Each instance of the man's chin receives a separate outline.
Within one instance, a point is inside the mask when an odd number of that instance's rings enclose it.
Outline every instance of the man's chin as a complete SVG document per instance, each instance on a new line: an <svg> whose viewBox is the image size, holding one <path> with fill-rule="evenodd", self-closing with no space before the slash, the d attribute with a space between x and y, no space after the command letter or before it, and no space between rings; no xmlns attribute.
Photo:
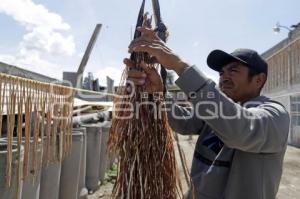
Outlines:
<svg viewBox="0 0 300 199"><path fill-rule="evenodd" d="M232 89L221 89L221 90L227 97L232 98L233 97L233 93Z"/></svg>

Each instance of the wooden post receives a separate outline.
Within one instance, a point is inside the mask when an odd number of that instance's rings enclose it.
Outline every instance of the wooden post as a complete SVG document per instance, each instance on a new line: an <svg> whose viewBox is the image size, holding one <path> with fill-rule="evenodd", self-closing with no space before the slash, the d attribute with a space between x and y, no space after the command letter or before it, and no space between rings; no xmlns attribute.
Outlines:
<svg viewBox="0 0 300 199"><path fill-rule="evenodd" d="M80 77L81 80L85 67L86 66L89 59L89 57L94 46L94 45L99 33L102 26L102 24L97 24L90 40L87 47L85 52L78 69L77 72L77 76L76 81L78 81Z"/></svg>

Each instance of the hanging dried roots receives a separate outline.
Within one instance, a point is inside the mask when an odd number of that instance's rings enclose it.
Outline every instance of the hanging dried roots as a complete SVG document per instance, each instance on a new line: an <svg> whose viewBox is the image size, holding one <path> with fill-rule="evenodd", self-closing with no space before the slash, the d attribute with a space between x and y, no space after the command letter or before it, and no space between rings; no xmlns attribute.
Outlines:
<svg viewBox="0 0 300 199"><path fill-rule="evenodd" d="M166 112L161 110L164 102L163 95L159 93L150 94L146 93L144 87L136 86L130 86L126 85L127 69L123 73L121 84L118 93L120 97L115 99L114 104L114 117L112 123L108 145L109 149L118 155L119 159L118 173L116 182L113 190L112 197L120 199L175 199L182 196L182 191L177 172L175 156L173 145L173 135L171 130L168 125ZM132 57L136 64L135 70L143 70L138 66L142 61L148 63L151 68L158 69L158 66L150 63L150 56L145 53L133 54ZM150 27L151 21L144 15L144 26ZM131 89L131 93L127 92Z"/></svg>
<svg viewBox="0 0 300 199"><path fill-rule="evenodd" d="M18 163L17 168L23 167L23 175L18 171L17 181L28 178L29 172L29 162L32 158L32 167L30 172L36 177L36 171L39 169L38 164L43 158L43 145L45 139L46 154L43 161L47 163L51 160L57 161L61 161L61 157L64 157L71 152L71 143L72 113L73 107L74 89L67 87L54 84L44 83L0 73L0 139L5 133L7 140L7 154L6 177L0 180L5 180L7 187L10 187L12 182L12 158L12 152L13 138L17 137ZM20 165L21 159L21 145L24 144L24 160L23 165ZM55 148L59 144L59 153L63 155L58 157L56 153L50 153L50 151L56 152ZM3 128L3 116L7 117L6 129ZM30 150L33 151L31 159L30 156ZM40 155L38 157L38 150L41 150ZM18 191L20 191L20 187L17 187ZM55 138L59 135L59 139ZM32 144L29 140L33 140ZM23 137L25 141L23 143ZM34 177L33 184L35 179Z"/></svg>

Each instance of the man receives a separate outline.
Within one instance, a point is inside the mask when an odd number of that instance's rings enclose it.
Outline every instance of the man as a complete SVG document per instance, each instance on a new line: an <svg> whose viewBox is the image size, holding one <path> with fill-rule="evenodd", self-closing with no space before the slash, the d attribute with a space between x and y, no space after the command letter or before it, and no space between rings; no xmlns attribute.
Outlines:
<svg viewBox="0 0 300 199"><path fill-rule="evenodd" d="M195 149L191 172L193 187L189 192L186 197L191 199L194 192L196 199L274 199L278 190L282 172L283 159L286 148L289 129L289 115L281 104L259 94L267 78L267 64L255 51L247 49L239 49L230 54L219 50L215 50L209 54L207 61L209 67L220 73L219 88L198 69L186 63L162 42L151 29L139 28L143 35L131 43L129 47L129 52L146 52L154 56L158 63L170 70L175 70L179 77L176 83L188 97L193 106L193 110L173 104L172 111L168 113L169 122L174 131L185 135L195 134L199 136ZM128 79L132 81L137 85L146 85L148 92L162 92L163 88L159 75L143 62L144 72L132 70L128 72ZM135 64L125 58L125 63L129 68Z"/></svg>

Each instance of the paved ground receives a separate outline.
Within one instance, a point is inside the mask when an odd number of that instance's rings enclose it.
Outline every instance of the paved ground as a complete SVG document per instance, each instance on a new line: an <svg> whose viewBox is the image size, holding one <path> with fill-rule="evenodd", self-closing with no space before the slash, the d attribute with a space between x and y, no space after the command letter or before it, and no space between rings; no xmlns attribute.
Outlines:
<svg viewBox="0 0 300 199"><path fill-rule="evenodd" d="M299 198L300 192L300 149L295 147L289 146L287 150L286 155L284 161L284 169L282 178L281 183L278 194L276 199L295 199ZM194 137L180 136L180 143L186 155L187 161L190 167L191 162L194 148L197 137L195 135ZM100 198L105 199L109 199L113 184L108 183L103 186L98 191L91 195L89 195L88 199L96 199ZM179 166L182 181L185 189L187 188L185 182L183 173L181 167L180 163ZM178 153L177 153L178 163L179 163ZM177 151L177 149L175 146L176 150Z"/></svg>
<svg viewBox="0 0 300 199"><path fill-rule="evenodd" d="M284 161L284 167L283 174L278 194L277 195L277 199L296 199L300 197L300 149L295 147L289 146L286 153Z"/></svg>

